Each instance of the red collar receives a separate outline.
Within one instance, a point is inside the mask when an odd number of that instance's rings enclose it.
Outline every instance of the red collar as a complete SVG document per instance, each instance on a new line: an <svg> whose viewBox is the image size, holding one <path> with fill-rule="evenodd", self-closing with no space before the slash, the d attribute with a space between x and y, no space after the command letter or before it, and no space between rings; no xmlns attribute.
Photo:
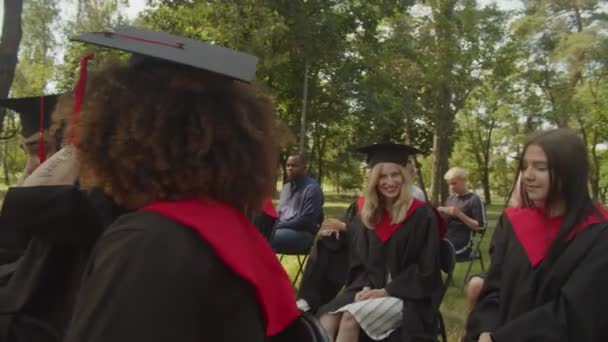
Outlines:
<svg viewBox="0 0 608 342"><path fill-rule="evenodd" d="M513 228L514 233L525 251L532 267L536 267L545 257L551 245L558 233L561 225L563 221L562 217L547 218L543 212L536 208L506 208L505 213ZM601 222L604 218L598 218L595 212L590 212L588 216L575 228L567 238L569 240L590 225ZM596 208L603 214L605 218L608 218L608 211L603 207L597 204Z"/></svg>
<svg viewBox="0 0 608 342"><path fill-rule="evenodd" d="M387 211L384 212L381 220L374 228L375 233L378 237L383 243L389 240L392 236L411 215L419 208L425 205L426 203L415 198L413 198L410 206L404 218L397 223L392 223L390 215ZM359 196L357 202L359 213L361 213L364 203L364 198Z"/></svg>
<svg viewBox="0 0 608 342"><path fill-rule="evenodd" d="M263 207L262 209L265 214L273 218L278 218L278 215L274 206L271 199L269 198L268 198L264 200Z"/></svg>
<svg viewBox="0 0 608 342"><path fill-rule="evenodd" d="M271 336L275 335L283 330L299 316L299 312L295 304L295 296L288 277L271 248L263 237L249 221L246 216L230 206L216 202L190 199L172 202L157 202L141 209L154 212L172 219L193 229L201 238L209 243L219 258L237 274L253 285L266 322L266 335Z"/></svg>

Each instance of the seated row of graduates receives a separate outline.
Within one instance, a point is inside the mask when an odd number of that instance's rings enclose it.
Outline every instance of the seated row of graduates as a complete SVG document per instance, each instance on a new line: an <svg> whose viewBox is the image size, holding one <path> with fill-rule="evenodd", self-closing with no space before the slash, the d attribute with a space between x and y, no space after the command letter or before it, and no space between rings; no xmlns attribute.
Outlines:
<svg viewBox="0 0 608 342"><path fill-rule="evenodd" d="M508 207L499 218L490 247L491 265L478 300L467 320L464 341L608 341L608 333L603 328L607 322L608 302L603 294L608 283L608 261L603 252L608 246L607 213L603 206L592 201L588 189L589 164L584 140L572 129L553 129L531 134L524 146ZM391 164L376 163L368 158L371 169L363 197L351 205L341 223L328 224L329 231L339 230L340 234L323 234L313 248L298 295L298 308L317 313L331 338L336 341L352 341L367 339L397 341L434 340L436 335L434 293L438 288L437 239L442 234L429 207L401 195L392 203L385 187L390 172L404 161L393 160ZM370 218L370 208L365 204L374 201L387 205L383 217ZM394 205L405 198L407 211L394 218ZM401 170L403 191L407 182L407 173ZM402 309L401 320L395 318L395 307ZM391 296L401 300L393 307L394 301L386 300ZM405 158L405 150L400 155Z"/></svg>

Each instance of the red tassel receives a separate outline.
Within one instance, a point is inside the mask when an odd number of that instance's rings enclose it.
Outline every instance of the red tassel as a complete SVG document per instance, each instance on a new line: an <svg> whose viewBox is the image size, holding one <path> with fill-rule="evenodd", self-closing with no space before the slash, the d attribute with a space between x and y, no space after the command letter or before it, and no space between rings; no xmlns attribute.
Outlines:
<svg viewBox="0 0 608 342"><path fill-rule="evenodd" d="M39 136L38 145L38 155L40 164L44 163L45 159L46 161L46 156L44 142L44 96L41 96L40 99L40 106L39 104L40 114Z"/></svg>
<svg viewBox="0 0 608 342"><path fill-rule="evenodd" d="M76 86L75 90L75 94L70 131L70 138L69 142L78 148L79 142L76 141L76 128L79 122L83 98L85 93L87 74L87 64L89 60L93 59L94 55L92 52L88 52L81 58L80 63L80 72L79 79Z"/></svg>

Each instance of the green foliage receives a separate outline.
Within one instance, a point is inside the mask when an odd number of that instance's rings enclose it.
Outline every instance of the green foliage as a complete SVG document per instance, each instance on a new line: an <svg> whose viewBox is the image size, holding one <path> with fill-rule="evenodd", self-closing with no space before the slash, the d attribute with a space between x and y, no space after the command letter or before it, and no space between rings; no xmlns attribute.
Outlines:
<svg viewBox="0 0 608 342"><path fill-rule="evenodd" d="M294 137L299 138L305 60L309 63L306 137L307 157L312 175L342 191L353 191L361 186L360 156L352 153L353 147L384 140L405 141L422 149L426 155L420 158L424 183L443 186L442 167L460 165L470 170L472 185L490 201L493 195L499 203L509 193L514 175L514 160L527 134L544 127L569 126L579 130L589 146L592 173L591 188L596 198L605 197L603 174L607 163L604 147L608 143L607 112L608 39L604 33L608 20L600 9L607 1L589 0L529 0L521 13L503 12L493 6L482 6L475 0L433 0L422 2L398 0L148 0L149 7L134 21L137 25L185 35L249 52L259 57L257 76L259 87L275 99L278 116ZM127 21L121 14L128 0L67 0L79 12L74 19L67 21L59 15L58 0L31 0L24 4L24 35L19 64L12 92L17 97L72 89L77 76L79 59L85 51L95 50L96 57L89 67L94 70L110 58L126 58L123 54L66 42L67 37L85 30L104 30ZM54 60L54 50L64 44L65 53L61 64ZM296 146L289 146L285 153L293 151ZM2 135L11 135L10 126Z"/></svg>
<svg viewBox="0 0 608 342"><path fill-rule="evenodd" d="M74 19L64 21L62 27L63 35L66 39L80 32L108 30L115 26L127 23L125 18L120 14L129 1L123 0L107 0L103 1L91 0L71 0L77 3L78 9L78 13ZM95 52L95 59L89 64L92 70L109 59L116 58L124 58L124 54L118 52L70 41L67 44L62 63L56 66L53 78L56 83L56 88L60 91L68 91L72 90L78 77L79 69L79 59L87 52Z"/></svg>

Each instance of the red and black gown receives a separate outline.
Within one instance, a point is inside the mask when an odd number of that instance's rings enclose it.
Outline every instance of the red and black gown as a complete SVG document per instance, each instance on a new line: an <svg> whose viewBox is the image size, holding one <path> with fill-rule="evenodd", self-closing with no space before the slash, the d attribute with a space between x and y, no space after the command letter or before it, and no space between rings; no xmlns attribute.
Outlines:
<svg viewBox="0 0 608 342"><path fill-rule="evenodd" d="M344 291L326 305L319 309L319 314L334 311L354 301L355 294L367 286L373 289L386 289L390 296L404 300L404 312L402 327L388 338L400 341L424 341L436 338L436 316L438 303L434 303L433 298L441 288L442 283L439 256L440 229L436 212L427 203L414 199L403 221L398 224L391 224L387 214L374 230L366 228L358 214L351 222L347 230L356 232L352 243L349 261L349 270ZM389 271L393 281L386 284ZM360 199L359 208L363 205Z"/></svg>
<svg viewBox="0 0 608 342"><path fill-rule="evenodd" d="M158 342L174 341L187 342L214 341L297 341L297 337L280 338L300 316L295 305L295 297L288 278L268 244L244 214L226 205L211 201L185 200L174 202L160 202L138 211L122 216L111 225L97 241L85 273L65 342L130 342L135 341Z"/></svg>
<svg viewBox="0 0 608 342"><path fill-rule="evenodd" d="M500 218L492 242L493 249L491 264L485 283L475 308L468 318L464 341L476 341L481 332L491 332L494 342L571 341L608 341L608 261L608 225L603 223L604 218L594 212L590 213L581 225L575 228L575 232L569 239L567 247L549 267L545 258L549 246L555 237L562 221L561 217L547 218L539 210L532 208L508 208ZM599 213L608 218L604 208L598 207Z"/></svg>

